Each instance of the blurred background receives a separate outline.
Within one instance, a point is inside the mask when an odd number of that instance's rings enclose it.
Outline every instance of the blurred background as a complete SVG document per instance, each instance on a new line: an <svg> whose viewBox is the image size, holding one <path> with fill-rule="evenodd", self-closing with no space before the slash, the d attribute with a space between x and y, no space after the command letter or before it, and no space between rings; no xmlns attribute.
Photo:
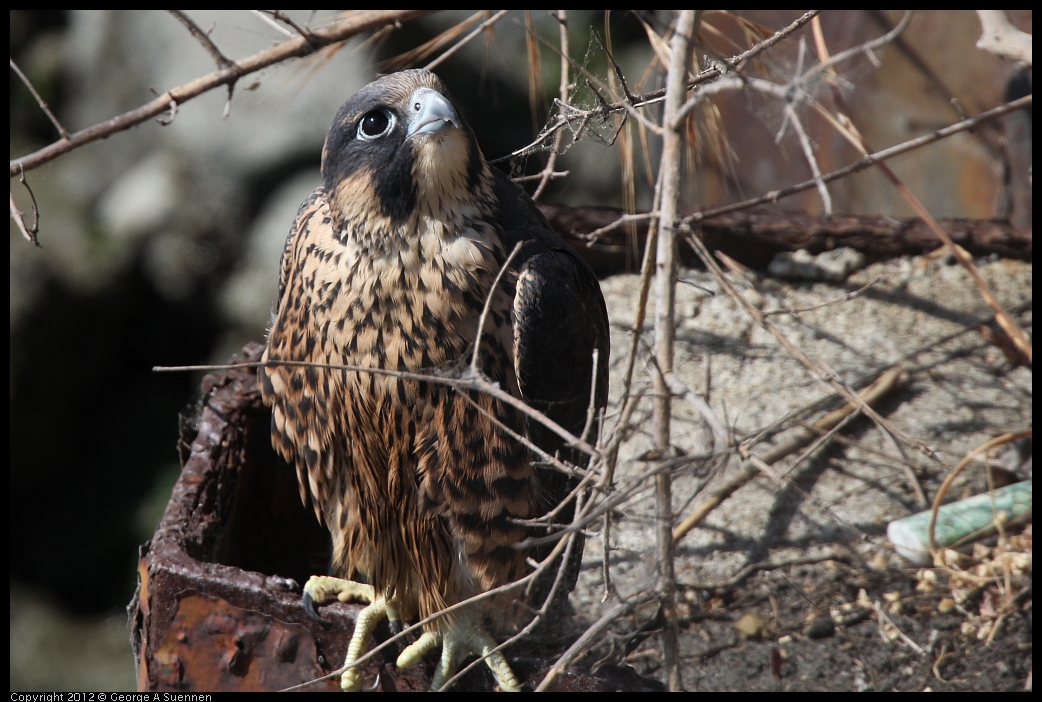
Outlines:
<svg viewBox="0 0 1042 702"><path fill-rule="evenodd" d="M225 120L226 90L215 90L180 106L170 124L145 123L67 154L26 174L40 212L40 248L33 247L10 225L11 470L10 475L11 689L134 689L134 671L124 612L133 592L138 545L150 538L179 472L176 447L180 417L190 415L199 374L153 374L152 366L226 362L247 340L262 341L277 291L278 261L295 210L319 182L319 156L328 125L340 104L379 73L403 67L397 58L448 31L464 36L492 13L441 12L348 42L338 51L274 66L239 80ZM166 90L215 70L212 59L172 15L158 11L10 11L10 54L68 130L79 130L140 106ZM882 149L1031 92L1029 74L974 47L981 28L970 11L918 14L896 43L839 66L841 88L869 144ZM559 89L560 60L554 50L531 40L525 26L558 47L559 22L545 11L512 12L437 68L491 160L528 145L545 124ZM713 98L693 119L685 206L724 205L811 177L793 129L783 133L784 105L738 91ZM936 217L1008 217L1021 226L1031 222L1030 199L1009 175L1030 165L1030 113L1006 118L890 163ZM565 204L648 208L658 159L656 140L618 119L596 124L557 163L569 176L553 181L540 200ZM603 81L614 81L605 49L609 48L635 94L661 87L648 30L666 34L672 14L572 11L568 15L570 55ZM188 13L227 57L240 60L287 37L249 11ZM796 12L708 13L702 50L708 58L730 56L798 17ZM867 171L833 185L834 211L902 217L912 214L877 172ZM59 135L13 71L10 82L10 155L13 160L53 142ZM835 52L884 33L899 22L901 12L840 11L821 15L827 41ZM811 60L813 41L802 30L749 69L782 82ZM809 115L806 123L825 172L858 158L824 122ZM821 202L814 190L783 200L777 209L821 213ZM546 152L500 163L516 175L539 172ZM575 87L578 103L594 108L599 96L581 79ZM330 13L288 12L299 23L320 24ZM32 210L25 189L13 178L12 191L21 210ZM1031 12L1009 13L1020 29L1031 32ZM414 56L412 65L424 66L436 53Z"/></svg>

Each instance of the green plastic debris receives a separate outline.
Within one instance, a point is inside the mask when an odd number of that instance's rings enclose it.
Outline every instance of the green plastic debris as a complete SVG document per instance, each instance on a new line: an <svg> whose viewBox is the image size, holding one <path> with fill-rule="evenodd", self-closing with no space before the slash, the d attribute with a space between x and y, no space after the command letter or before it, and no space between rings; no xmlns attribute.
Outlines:
<svg viewBox="0 0 1042 702"><path fill-rule="evenodd" d="M994 534L996 517L1006 523L1029 516L1032 509L1032 480L1027 480L939 507L935 530L935 543L938 548L958 546ZM887 534L897 553L915 565L924 566L932 564L928 533L931 511L927 510L889 523Z"/></svg>

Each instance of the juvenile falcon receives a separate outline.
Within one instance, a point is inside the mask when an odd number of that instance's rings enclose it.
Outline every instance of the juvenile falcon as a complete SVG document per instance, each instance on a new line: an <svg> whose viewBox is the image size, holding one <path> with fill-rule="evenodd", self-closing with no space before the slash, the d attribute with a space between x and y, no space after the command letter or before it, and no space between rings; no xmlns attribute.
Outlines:
<svg viewBox="0 0 1042 702"><path fill-rule="evenodd" d="M608 348L607 314L597 281L588 265L555 235L528 196L484 159L473 133L452 103L443 81L426 70L410 70L380 78L359 91L339 109L321 154L323 183L301 206L282 255L279 299L263 360L298 361L450 375L463 373L473 353L481 313L498 273L517 242L525 242L493 292L480 343L479 369L486 377L577 435L584 431L594 375L596 408L606 401ZM514 546L531 533L516 521L540 516L558 504L570 487L563 475L530 463L535 458L516 437L525 437L552 455L567 448L558 436L509 406L480 393L457 391L445 385L348 370L273 364L261 371L262 394L272 409L272 444L297 471L302 499L309 499L333 536L335 578L314 576L305 587L305 604L360 598L373 603L360 614L348 653L348 665L363 653L367 638L383 615L396 622L421 618L526 574L528 552ZM440 644L443 650L431 687L440 688L466 654L486 655L496 644L481 623L488 612L473 606L434 620L397 661L408 666ZM504 656L496 652L485 659L503 690L520 687ZM359 689L359 668L352 668L342 676L343 689ZM368 586L346 579L364 575Z"/></svg>

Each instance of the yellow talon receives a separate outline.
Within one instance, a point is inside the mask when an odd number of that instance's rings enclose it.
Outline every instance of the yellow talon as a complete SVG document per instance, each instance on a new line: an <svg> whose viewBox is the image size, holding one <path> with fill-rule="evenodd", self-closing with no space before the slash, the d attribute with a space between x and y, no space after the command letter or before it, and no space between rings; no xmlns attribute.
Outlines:
<svg viewBox="0 0 1042 702"><path fill-rule="evenodd" d="M326 576L312 576L304 587L304 592L317 604L328 601L335 596L340 602L359 601L371 602L357 616L354 632L350 641L344 665L347 668L341 677L341 688L345 691L359 691L363 683L361 669L357 667L349 667L364 653L366 642L378 623L386 616L390 615L393 620L397 619L397 608L393 605L389 605L383 596L377 596L373 587L367 584Z"/></svg>
<svg viewBox="0 0 1042 702"><path fill-rule="evenodd" d="M440 645L442 652L430 688L436 692L455 674L459 661L470 654L482 656L503 691L520 691L520 684L501 651L493 652L498 644L480 624L475 624L468 616L463 618L443 625L447 629L441 633L425 631L417 641L404 649L397 660L397 666L402 669L419 663L424 655ZM367 640L379 622L386 616L393 622L399 622L398 603L376 594L372 585L326 576L312 576L304 587L304 593L317 605L335 598L341 602L362 601L371 603L359 612L344 664L346 669L341 677L341 688L345 691L359 691L363 684L361 668L350 666L364 654Z"/></svg>
<svg viewBox="0 0 1042 702"><path fill-rule="evenodd" d="M482 627L465 621L450 624L444 633L425 632L418 640L403 651L396 662L401 669L418 663L426 653L441 644L442 653L431 684L431 691L437 691L455 674L458 662L468 654L482 656L503 691L520 691L520 684L502 653L494 650L498 644Z"/></svg>

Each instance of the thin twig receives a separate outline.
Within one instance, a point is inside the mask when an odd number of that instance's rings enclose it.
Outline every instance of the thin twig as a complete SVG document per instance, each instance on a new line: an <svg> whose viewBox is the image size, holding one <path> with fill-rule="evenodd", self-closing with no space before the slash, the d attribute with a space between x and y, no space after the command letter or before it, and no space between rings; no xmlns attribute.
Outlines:
<svg viewBox="0 0 1042 702"><path fill-rule="evenodd" d="M539 173L524 176L512 177L511 180L515 183L523 183L535 181L539 180L542 184L545 178L550 180L565 177L569 175L571 171L549 171L545 169Z"/></svg>
<svg viewBox="0 0 1042 702"><path fill-rule="evenodd" d="M1031 106L1032 96L1028 95L931 133L867 155L845 167L836 170L822 176L820 181L826 183L866 169L884 161L963 131L970 130L981 124L998 118L1011 112ZM760 204L775 203L782 198L816 187L820 179L812 179L733 204L709 209L694 213L685 218L685 223L697 222L718 215L750 208Z"/></svg>
<svg viewBox="0 0 1042 702"><path fill-rule="evenodd" d="M734 286L724 274L701 240L690 233L686 239L723 289L764 329L768 332L816 378L838 391L850 401L860 405L865 414L875 422L883 426L921 453L936 461L940 461L936 454L925 444L914 440L882 417L855 393L832 371L812 359L808 355L789 340L783 333L763 316L762 312L749 302Z"/></svg>
<svg viewBox="0 0 1042 702"><path fill-rule="evenodd" d="M453 42L465 32L469 27L483 18L487 18L489 14L487 10L478 10L465 19L451 26L439 34L413 48L377 64L377 70L383 74L414 67L419 62L427 59Z"/></svg>
<svg viewBox="0 0 1042 702"><path fill-rule="evenodd" d="M483 23L452 47L424 67L428 70L432 70L450 57L485 30L492 26L509 13L509 10L501 10Z"/></svg>
<svg viewBox="0 0 1042 702"><path fill-rule="evenodd" d="M584 118L588 115L596 115L605 120L611 114L618 111L624 111L637 120L652 132L661 136L664 132L661 126L655 124L639 112L638 107L627 100L620 100L608 86L584 66L570 57L561 54L561 58L571 64L573 68L584 76L588 85L602 102L601 107L586 111L579 110ZM536 38L553 51L560 54L560 50L537 34ZM615 102L608 104L599 93L602 92L610 95ZM567 121L575 121L576 117L568 117ZM545 139L546 131L539 140Z"/></svg>
<svg viewBox="0 0 1042 702"><path fill-rule="evenodd" d="M566 650L550 668L534 691L539 692L546 691L553 683L589 645L593 643L599 635L620 618L625 616L638 607L656 599L657 595L653 590L645 590L626 601L616 604L610 608L593 624L584 632L582 636Z"/></svg>
<svg viewBox="0 0 1042 702"><path fill-rule="evenodd" d="M314 48L320 48L317 42L317 38L309 27L301 27L287 15L281 11L277 10L263 10L262 12L271 14L274 18L283 22L291 27Z"/></svg>
<svg viewBox="0 0 1042 702"><path fill-rule="evenodd" d="M984 300L995 312L996 320L1030 364L1032 359L1032 342L1026 333L1007 311L992 291L977 268L968 252L957 246L922 203L885 163L877 162L876 166L967 271ZM838 121L830 118L830 122L847 141L866 156L872 156L873 150L856 127L852 117L853 113L847 106L837 82L834 78L829 81L835 103L839 111ZM819 21L816 17L814 21L815 36L818 41L818 50L823 62L827 59L827 51ZM833 116L820 109L828 119Z"/></svg>
<svg viewBox="0 0 1042 702"><path fill-rule="evenodd" d="M19 77L32 94L41 108L57 130L64 140L68 140L70 136L51 110L46 102L34 87L12 58L10 59L10 67Z"/></svg>
<svg viewBox="0 0 1042 702"><path fill-rule="evenodd" d="M884 611L879 602L875 601L873 604L882 632L884 626L888 625L904 643L914 650L919 656L925 656L926 652L900 629ZM889 639L884 632L883 639L885 643L889 643Z"/></svg>
<svg viewBox="0 0 1042 702"><path fill-rule="evenodd" d="M566 445L577 448L591 455L599 457L601 452L580 438L575 436L547 416L506 392L497 385L480 378L453 378L442 375L418 373L346 364L331 364L300 361L278 360L270 360L266 362L256 362L235 364L153 367L153 372L174 372L224 370L235 368L251 367L255 368L284 366L288 367L317 368L348 371L384 375L401 379L445 385L460 390L472 390L486 394L517 409L536 420L565 440Z"/></svg>
<svg viewBox="0 0 1042 702"><path fill-rule="evenodd" d="M556 17L559 23L560 63L560 104L568 105L570 98L569 73L569 63L563 58L570 56L568 33L567 10L558 10ZM564 134L563 130L558 130L554 137L554 141L545 167L539 175L540 182L532 196L533 201L538 199L553 176Z"/></svg>
<svg viewBox="0 0 1042 702"><path fill-rule="evenodd" d="M623 89L623 93L628 101L632 104L638 99L629 89L623 72L612 54L610 49L600 35L596 30L591 30L593 35L608 59L613 69L614 75L621 85Z"/></svg>
<svg viewBox="0 0 1042 702"><path fill-rule="evenodd" d="M541 458L542 462L571 477L583 480L590 480L594 474L561 461L540 448L528 438L521 435L506 425L492 413L478 403L466 393L460 393L460 397L470 404L480 413L494 423L497 427L526 448L532 451ZM517 524L536 524L541 522L543 518L535 520L514 519ZM569 494L554 510L562 509L561 504L567 504L574 496Z"/></svg>
<svg viewBox="0 0 1042 702"><path fill-rule="evenodd" d="M712 433L714 444L711 448L727 446L730 442L728 432L723 422L712 409L706 399L683 384L673 372L664 374L664 379L671 392L679 396L699 413L710 428Z"/></svg>
<svg viewBox="0 0 1042 702"><path fill-rule="evenodd" d="M232 63L217 47L209 37L208 33L204 31L182 11L176 10L169 10L188 30L211 56L217 65L218 70L230 67ZM227 98L221 119L227 119L230 114L231 105L236 81L233 80L227 83ZM177 112L177 104L171 99L171 115L169 120L157 120L164 126L171 124Z"/></svg>
<svg viewBox="0 0 1042 702"><path fill-rule="evenodd" d="M622 411L612 433L612 438L604 452L603 471L598 487L603 493L609 493L613 488L613 473L621 443L627 438L631 427L631 418L643 394L643 388L624 403ZM604 590L601 601L605 602L610 598L617 597L617 592L613 584L610 571L611 533L612 516L610 510L604 512L602 528L602 577Z"/></svg>
<svg viewBox="0 0 1042 702"><path fill-rule="evenodd" d="M476 376L480 373L478 363L482 337L484 333L485 323L494 297L503 276L509 269L511 263L518 253L528 242L524 241L518 241L498 272L487 294L478 324L478 329L474 344L474 349L470 366L471 373Z"/></svg>
<svg viewBox="0 0 1042 702"><path fill-rule="evenodd" d="M891 30L878 38L835 54L810 69L800 77L799 81L806 84L819 73L827 70L831 72L832 67L842 62L860 55L870 54L875 50L895 40L908 27L913 15L913 11L908 10L897 25Z"/></svg>
<svg viewBox="0 0 1042 702"><path fill-rule="evenodd" d="M801 147L816 182L818 191L822 200L823 214L830 217L833 212L832 199L825 182L821 180L822 174L809 137L792 104L787 104L785 109L791 123L798 136Z"/></svg>
<svg viewBox="0 0 1042 702"><path fill-rule="evenodd" d="M692 511L673 531L674 540L678 541L703 520L734 492L749 482L761 472L759 465L749 465L723 486L715 491ZM877 402L896 387L906 375L901 367L894 367L882 375L870 386L862 391L858 400L864 405ZM805 430L797 436L780 444L761 459L766 466L773 464L810 443L817 437L813 432ZM859 406L851 402L846 406L829 414L815 422L814 427L816 431L829 432ZM746 458L750 455L746 447L741 445L740 450Z"/></svg>
<svg viewBox="0 0 1042 702"><path fill-rule="evenodd" d="M168 10L171 14L181 22L211 56L219 69L229 67L233 63L218 48L204 31L186 14L182 11L176 10Z"/></svg>
<svg viewBox="0 0 1042 702"><path fill-rule="evenodd" d="M805 307L765 311L763 314L765 318L770 316L784 314L797 315L802 313L819 309L852 300L876 284L882 279L882 275L880 274L860 288L849 292L839 297L817 304Z"/></svg>
<svg viewBox="0 0 1042 702"><path fill-rule="evenodd" d="M13 190L10 191L10 201L11 215L19 229L27 240L39 248L41 245L38 240L39 226L39 212L34 193L30 187L25 177L24 172L20 173L20 182L25 187L29 194L32 201L32 207L34 219L33 225L29 228L26 224L24 218L25 213L18 208L14 199Z"/></svg>
<svg viewBox="0 0 1042 702"><path fill-rule="evenodd" d="M857 161L823 175L806 181L732 204L701 210L686 216L681 224L688 225L721 215L752 208L762 204L773 204L783 198L817 187L819 182L828 183L874 166L879 162L887 160L976 127L1015 111L1032 106L1032 96L1028 95L948 126L926 135L915 138L865 156ZM654 219L656 212L624 214L612 222L583 236L595 240L631 221Z"/></svg>
<svg viewBox="0 0 1042 702"><path fill-rule="evenodd" d="M1008 444L1032 436L1032 429L1024 431L1007 433L983 443L968 453L945 478L938 490L934 498L931 510L931 516L928 527L930 553L936 554L937 550L935 538L935 530L938 512L953 482L966 466L970 464L975 457L997 446Z"/></svg>
<svg viewBox="0 0 1042 702"><path fill-rule="evenodd" d="M574 122L585 123L591 116L626 111L635 116L641 124L657 134L661 134L661 129L644 118L634 108L647 107L661 102L665 95L665 89L659 89L637 96L637 101L631 104L626 100L620 100L612 104L589 111L572 108L569 115L561 115L554 126L545 130L530 144L502 158L514 158L542 148L544 142L567 124ZM724 71L721 66L731 69L739 68L742 63L764 51L804 26L821 11L814 10L806 13L789 25L740 54L703 71L686 84L687 89L720 77ZM586 75L590 75L584 68L569 58L570 63ZM557 51L556 47L548 45L552 50Z"/></svg>

